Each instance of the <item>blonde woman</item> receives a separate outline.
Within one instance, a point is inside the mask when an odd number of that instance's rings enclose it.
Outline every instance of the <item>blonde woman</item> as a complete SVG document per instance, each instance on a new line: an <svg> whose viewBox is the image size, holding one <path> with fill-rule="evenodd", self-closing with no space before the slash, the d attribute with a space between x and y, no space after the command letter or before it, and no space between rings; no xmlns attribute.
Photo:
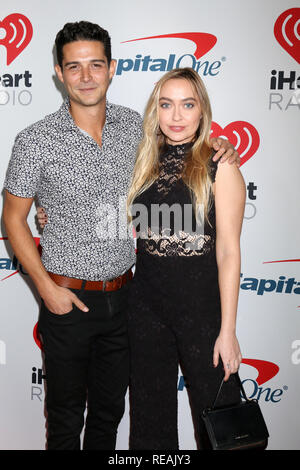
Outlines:
<svg viewBox="0 0 300 470"><path fill-rule="evenodd" d="M198 448L208 448L207 438L201 420L201 409L210 405L224 376L226 381L220 403L231 403L240 401L239 388L230 375L237 372L242 358L236 334L236 320L240 273L240 238L245 202L245 185L238 167L227 163L219 165L213 161L209 141L211 122L211 108L205 87L198 74L188 68L171 70L158 81L149 100L144 117L144 136L140 145L128 198L129 215L137 231L137 257L136 270L129 294L129 335L131 354L130 410L131 418L130 449L178 449L177 422L177 397L178 365L181 367L190 399Z"/></svg>

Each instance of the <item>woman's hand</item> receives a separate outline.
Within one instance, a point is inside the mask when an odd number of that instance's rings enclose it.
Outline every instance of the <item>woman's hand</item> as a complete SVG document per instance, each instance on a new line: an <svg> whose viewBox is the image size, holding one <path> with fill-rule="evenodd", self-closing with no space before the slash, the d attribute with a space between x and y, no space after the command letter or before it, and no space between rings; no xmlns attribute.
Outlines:
<svg viewBox="0 0 300 470"><path fill-rule="evenodd" d="M47 223L48 221L47 215L43 207L37 207L37 218L39 226L43 229Z"/></svg>
<svg viewBox="0 0 300 470"><path fill-rule="evenodd" d="M213 357L213 363L216 368L219 362L219 357L221 357L225 373L224 380L225 381L229 380L230 375L237 372L242 361L242 357L238 341L234 333L226 333L220 332L220 333L215 343Z"/></svg>

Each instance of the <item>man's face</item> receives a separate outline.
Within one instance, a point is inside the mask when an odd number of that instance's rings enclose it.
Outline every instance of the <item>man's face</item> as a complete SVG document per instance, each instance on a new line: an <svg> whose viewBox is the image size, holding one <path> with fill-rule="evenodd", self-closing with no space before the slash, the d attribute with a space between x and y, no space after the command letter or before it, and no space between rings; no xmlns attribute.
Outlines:
<svg viewBox="0 0 300 470"><path fill-rule="evenodd" d="M110 81L114 74L116 63L112 60L109 67L105 54L103 43L99 41L91 41L83 40L69 43L63 46L63 59L62 70L58 64L55 68L59 80L63 83L70 98L71 103L73 102L83 106L95 106L102 102L106 98L106 94Z"/></svg>

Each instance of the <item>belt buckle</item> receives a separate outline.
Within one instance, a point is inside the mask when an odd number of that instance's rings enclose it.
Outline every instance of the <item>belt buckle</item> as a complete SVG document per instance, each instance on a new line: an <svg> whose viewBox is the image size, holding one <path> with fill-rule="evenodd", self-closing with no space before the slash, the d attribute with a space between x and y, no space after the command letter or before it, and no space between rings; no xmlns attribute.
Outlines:
<svg viewBox="0 0 300 470"><path fill-rule="evenodd" d="M102 291L105 291L106 289L106 282L108 281L102 281Z"/></svg>

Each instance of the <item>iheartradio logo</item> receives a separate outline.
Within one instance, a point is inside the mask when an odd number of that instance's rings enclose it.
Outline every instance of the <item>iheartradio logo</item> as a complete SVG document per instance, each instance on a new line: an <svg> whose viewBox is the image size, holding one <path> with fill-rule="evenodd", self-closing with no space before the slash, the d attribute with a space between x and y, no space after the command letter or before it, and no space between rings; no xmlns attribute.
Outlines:
<svg viewBox="0 0 300 470"><path fill-rule="evenodd" d="M259 147L260 139L258 132L254 126L247 122L243 121L235 121L223 128L218 124L212 121L211 132L211 137L224 137L228 139L239 153L241 161L240 166L247 162L255 153Z"/></svg>
<svg viewBox="0 0 300 470"><path fill-rule="evenodd" d="M41 338L39 332L38 325L38 321L34 326L33 333L33 337L35 342L39 349L43 350L43 347Z"/></svg>
<svg viewBox="0 0 300 470"><path fill-rule="evenodd" d="M277 19L274 26L274 33L275 37L278 42L283 48L288 53L300 64L300 8L291 8L282 13Z"/></svg>
<svg viewBox="0 0 300 470"><path fill-rule="evenodd" d="M6 46L7 54L7 65L10 65L27 46L31 40L33 33L33 29L31 23L27 17L23 15L18 13L14 13L6 17L0 24L0 45Z"/></svg>

